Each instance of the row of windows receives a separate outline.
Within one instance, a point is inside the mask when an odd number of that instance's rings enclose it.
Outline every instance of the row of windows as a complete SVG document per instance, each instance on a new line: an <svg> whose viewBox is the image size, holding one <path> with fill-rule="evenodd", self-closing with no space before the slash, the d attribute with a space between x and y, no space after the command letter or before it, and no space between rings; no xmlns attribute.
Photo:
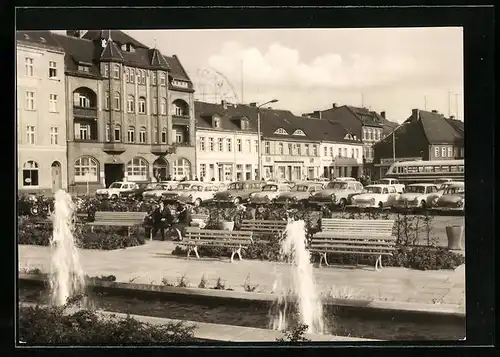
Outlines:
<svg viewBox="0 0 500 357"><path fill-rule="evenodd" d="M127 68L124 69L125 82L130 83L136 83L140 85L146 85L146 78L148 74L148 71L141 69ZM150 74L150 81L151 85L155 86L159 85L162 86L166 86L166 74L163 72L160 73L159 80L156 72L152 71ZM119 64L114 64L113 66L112 77L115 79L120 79L121 68ZM109 64L104 64L104 71L103 75L107 78L109 77Z"/></svg>
<svg viewBox="0 0 500 357"><path fill-rule="evenodd" d="M233 150L233 141L230 137L225 140L222 138L217 138L217 145L214 137L209 137L207 138L203 137L199 137L198 142L198 146L200 151L204 151L215 152L213 151L225 152L223 151L232 152ZM243 143L242 139L236 139L236 152L245 152L252 153L251 143L251 139L246 139ZM258 152L258 140L254 140L254 152ZM206 142L208 138L208 143ZM224 141L226 142L224 146Z"/></svg>
<svg viewBox="0 0 500 357"><path fill-rule="evenodd" d="M26 125L26 142L24 143L31 145L36 145L37 143L37 137L36 126L32 125L28 125L27 127ZM53 145L58 145L59 143L59 133L58 128L57 126L53 126L51 127L50 128L50 144Z"/></svg>
<svg viewBox="0 0 500 357"><path fill-rule="evenodd" d="M434 149L434 156L436 157L449 158L458 157L459 155L458 148L454 148L456 149L454 151L453 148L449 146L445 146L439 147L441 146L435 146ZM463 156L463 149L462 147L460 154L461 152L461 156Z"/></svg>
<svg viewBox="0 0 500 357"><path fill-rule="evenodd" d="M350 153L350 158L359 158L359 148L351 148L350 151L346 148L338 148L337 155L337 157L343 157L347 158ZM334 157L334 148L332 147L324 147L324 156L327 156ZM328 148L329 150L329 156L328 153Z"/></svg>
<svg viewBox="0 0 500 357"><path fill-rule="evenodd" d="M25 94L25 109L31 111L33 111L37 109L36 102L36 96L35 92L31 91L26 91ZM59 111L58 108L58 95L56 94L49 94L49 112L51 112L55 113Z"/></svg>
<svg viewBox="0 0 500 357"><path fill-rule="evenodd" d="M400 173L445 173L464 172L464 165L435 165L431 166L401 166L393 168L393 172Z"/></svg>
<svg viewBox="0 0 500 357"><path fill-rule="evenodd" d="M381 140L382 132L382 130L381 129L366 127L362 129L363 140L372 140L377 141Z"/></svg>
<svg viewBox="0 0 500 357"><path fill-rule="evenodd" d="M25 57L25 76L32 77L36 76L34 62L34 58L29 57ZM57 62L53 61L49 61L48 72L48 78L53 79L57 79L58 70L57 66Z"/></svg>

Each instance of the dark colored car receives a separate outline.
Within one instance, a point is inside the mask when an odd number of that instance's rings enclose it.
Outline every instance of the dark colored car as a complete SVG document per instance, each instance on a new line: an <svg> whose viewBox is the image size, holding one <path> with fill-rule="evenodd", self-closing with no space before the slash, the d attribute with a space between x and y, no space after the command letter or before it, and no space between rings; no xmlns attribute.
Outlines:
<svg viewBox="0 0 500 357"><path fill-rule="evenodd" d="M133 189L130 189L120 192L120 198L132 199L141 200L143 196L143 192L151 190L156 186L156 183L137 183L137 188Z"/></svg>
<svg viewBox="0 0 500 357"><path fill-rule="evenodd" d="M247 202L249 199L250 194L261 191L263 186L266 184L265 182L256 180L250 180L248 181L244 181L234 182L229 184L226 190L217 192L214 196L214 202L228 203L232 203L237 204Z"/></svg>

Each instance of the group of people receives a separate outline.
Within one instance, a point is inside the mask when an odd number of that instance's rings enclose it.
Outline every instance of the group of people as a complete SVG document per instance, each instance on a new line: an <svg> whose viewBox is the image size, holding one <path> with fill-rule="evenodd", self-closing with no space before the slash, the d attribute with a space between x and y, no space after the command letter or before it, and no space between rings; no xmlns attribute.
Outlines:
<svg viewBox="0 0 500 357"><path fill-rule="evenodd" d="M184 203L178 202L174 215L170 209L162 200L158 205L154 205L151 211L145 218L145 232L146 238L153 237L156 237L159 230L161 240L165 241L165 230L171 232L175 232L176 238L174 239L182 240L185 230L191 223L191 213L189 208Z"/></svg>

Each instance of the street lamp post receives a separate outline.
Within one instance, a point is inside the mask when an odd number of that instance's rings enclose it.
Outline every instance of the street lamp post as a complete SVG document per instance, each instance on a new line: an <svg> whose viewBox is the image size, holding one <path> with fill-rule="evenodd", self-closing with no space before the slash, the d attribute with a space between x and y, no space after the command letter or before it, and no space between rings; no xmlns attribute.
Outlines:
<svg viewBox="0 0 500 357"><path fill-rule="evenodd" d="M393 148L392 146L393 156L393 163L397 162L396 161L396 150L395 141L396 139L395 134L397 130L401 127L407 123L402 123L395 128L392 133L392 140Z"/></svg>
<svg viewBox="0 0 500 357"><path fill-rule="evenodd" d="M258 142L258 175L257 179L259 180L263 177L262 174L262 163L261 136L261 123L260 108L265 105L278 102L278 99L274 99L257 106L257 122Z"/></svg>

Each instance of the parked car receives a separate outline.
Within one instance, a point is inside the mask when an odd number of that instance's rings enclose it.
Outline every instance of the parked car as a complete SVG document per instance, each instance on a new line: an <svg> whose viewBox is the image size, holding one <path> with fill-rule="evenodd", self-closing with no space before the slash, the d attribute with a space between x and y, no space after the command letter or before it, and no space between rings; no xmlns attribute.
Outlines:
<svg viewBox="0 0 500 357"><path fill-rule="evenodd" d="M358 181L355 178L351 177L337 177L333 180L336 181Z"/></svg>
<svg viewBox="0 0 500 357"><path fill-rule="evenodd" d="M126 182L118 181L113 183L107 188L101 189L97 189L96 194L97 198L106 198L117 199L120 195L120 193L125 191L136 190L138 189L138 185L136 183L132 182Z"/></svg>
<svg viewBox="0 0 500 357"><path fill-rule="evenodd" d="M384 178L377 181L376 184L386 185L390 185L395 187L397 192L401 194L405 192L405 184L401 184L397 179L391 178Z"/></svg>
<svg viewBox="0 0 500 357"><path fill-rule="evenodd" d="M175 181L172 181L168 182L162 182L154 184L153 188L149 190L143 192L142 197L145 199L156 199L161 198L163 193L175 190L175 189L178 185L180 183Z"/></svg>
<svg viewBox="0 0 500 357"><path fill-rule="evenodd" d="M218 190L218 186L212 183L207 183L199 182L192 185L187 189L179 191L179 195L178 200L185 203L194 204L195 206L199 206L205 202L211 201Z"/></svg>
<svg viewBox="0 0 500 357"><path fill-rule="evenodd" d="M391 185L377 184L366 186L363 193L362 193L351 198L351 207L366 208L378 208L382 209L390 207L393 205L395 200L397 200L399 195L394 186Z"/></svg>
<svg viewBox="0 0 500 357"><path fill-rule="evenodd" d="M448 211L452 211L463 212L465 205L465 183L461 182L455 182L447 187L444 192L442 196L435 202L431 209L434 211L439 211L443 212Z"/></svg>
<svg viewBox="0 0 500 357"><path fill-rule="evenodd" d="M331 205L342 209L351 203L351 198L355 195L363 192L363 185L359 181L345 180L334 180L325 185L324 189L311 196L309 203L319 205Z"/></svg>
<svg viewBox="0 0 500 357"><path fill-rule="evenodd" d="M162 192L162 196L165 201L170 202L174 202L178 201L181 192L188 191L190 191L192 186L195 185L202 183L203 185L203 182L197 181L178 181L178 183L176 187L169 191Z"/></svg>
<svg viewBox="0 0 500 357"><path fill-rule="evenodd" d="M269 203L274 201L274 199L284 192L289 192L291 188L289 184L265 184L261 191L252 193L249 195L249 199L250 203L255 204L264 204Z"/></svg>
<svg viewBox="0 0 500 357"><path fill-rule="evenodd" d="M435 185L439 186L444 183L454 182L452 178L438 178L440 179L436 179L434 182Z"/></svg>
<svg viewBox="0 0 500 357"><path fill-rule="evenodd" d="M394 200L393 208L398 209L414 209L419 208L423 210L429 208L432 201L432 197L437 194L438 188L435 184L421 183L416 184L412 184L407 186L405 192L399 196L399 197L395 202Z"/></svg>
<svg viewBox="0 0 500 357"><path fill-rule="evenodd" d="M214 198L214 202L220 202L224 203L233 202L234 204L238 204L247 202L251 193L257 192L261 191L263 186L265 186L264 182L256 180L245 181L233 182L228 185L226 190L220 190L215 194Z"/></svg>
<svg viewBox="0 0 500 357"><path fill-rule="evenodd" d="M448 187L456 183L460 184L464 182L452 181L447 182L443 183L438 187L438 191L430 196L428 199L429 204L429 208L435 206L438 200L443 194Z"/></svg>
<svg viewBox="0 0 500 357"><path fill-rule="evenodd" d="M323 190L323 184L314 182L305 182L301 183L298 183L287 192L282 193L277 196L274 202L278 204L295 204L297 203L306 204L314 193Z"/></svg>

